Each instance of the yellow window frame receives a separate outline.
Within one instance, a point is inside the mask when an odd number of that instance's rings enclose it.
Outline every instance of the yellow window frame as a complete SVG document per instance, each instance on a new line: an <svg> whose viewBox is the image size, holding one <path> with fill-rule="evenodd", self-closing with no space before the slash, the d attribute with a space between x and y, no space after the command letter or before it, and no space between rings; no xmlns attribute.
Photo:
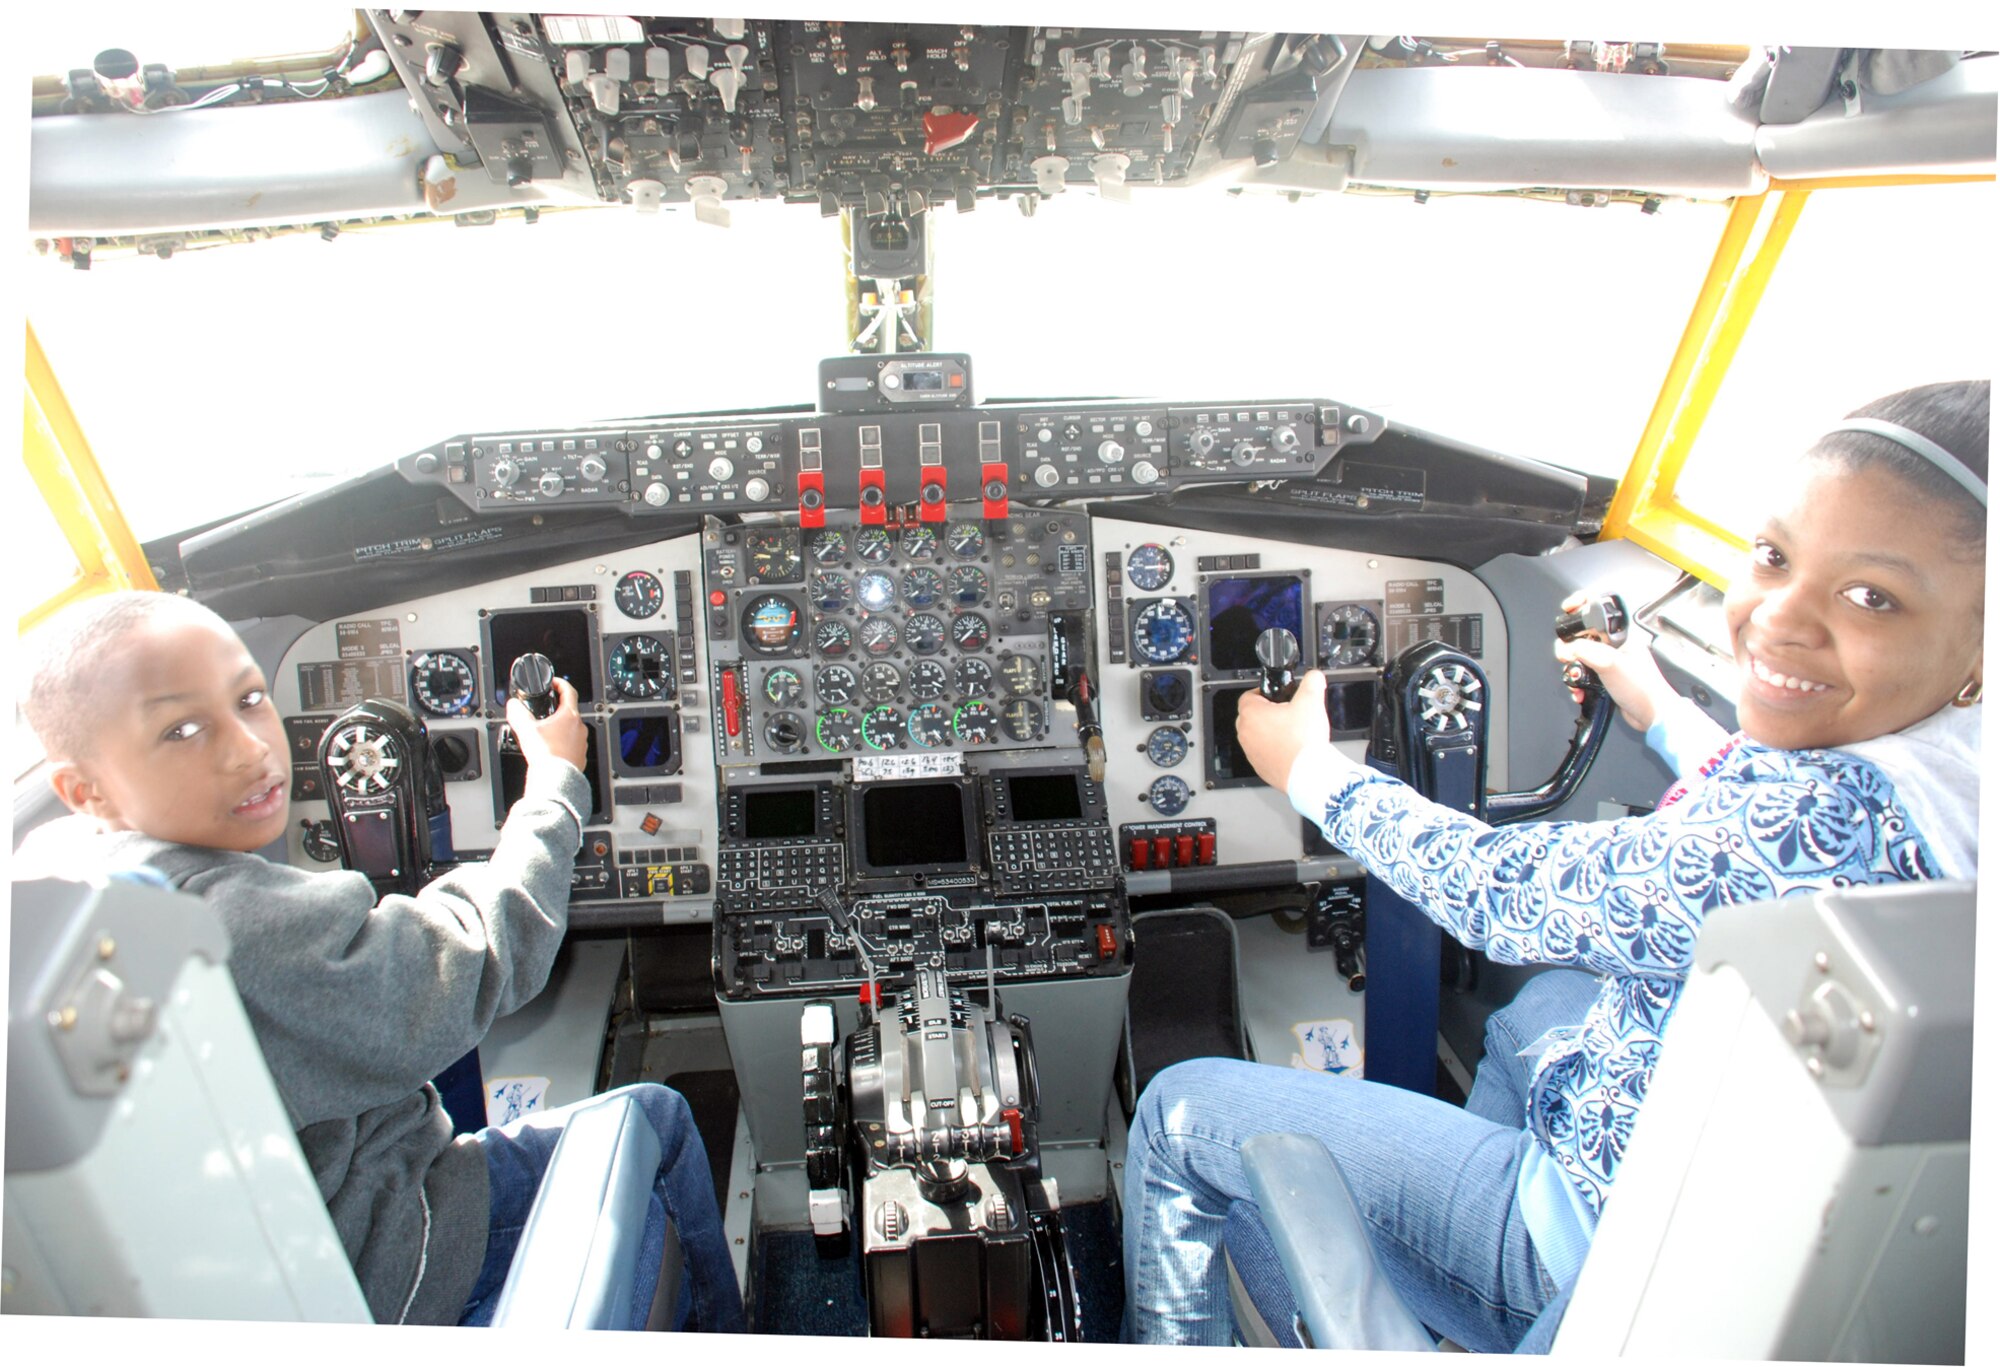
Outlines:
<svg viewBox="0 0 2000 1367"><path fill-rule="evenodd" d="M23 462L77 559L77 579L19 616L17 630L23 633L68 604L100 593L121 589L157 590L158 584L109 487L30 323L26 333Z"/></svg>
<svg viewBox="0 0 2000 1367"><path fill-rule="evenodd" d="M1765 192L1736 200L1632 461L1611 503L1601 537L1629 539L1716 587L1725 589L1748 547L1746 539L1681 501L1676 488L1710 409L1809 196L1818 190L1992 181L1993 175L1851 177L1771 182ZM1773 211L1766 216L1767 200L1776 195Z"/></svg>

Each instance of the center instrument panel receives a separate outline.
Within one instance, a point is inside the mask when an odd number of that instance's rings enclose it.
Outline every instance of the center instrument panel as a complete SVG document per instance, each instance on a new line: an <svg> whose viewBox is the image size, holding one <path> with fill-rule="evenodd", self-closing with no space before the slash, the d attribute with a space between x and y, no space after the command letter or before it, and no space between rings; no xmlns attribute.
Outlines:
<svg viewBox="0 0 2000 1367"><path fill-rule="evenodd" d="M453 856L483 858L526 774L503 722L507 666L521 652L540 651L576 686L590 731L592 808L572 889L572 922L582 929L714 921L717 988L728 1000L858 990L922 962L942 962L954 980L1052 980L1123 974L1130 962L1129 896L1213 892L1353 875L1249 768L1233 740L1237 705L1259 676L1251 644L1266 626L1286 626L1329 677L1329 723L1337 741L1360 754L1383 665L1408 644L1441 636L1481 659L1493 684L1490 783L1504 786L1506 633L1495 599L1471 573L1435 562L1116 519L1117 502L1063 503L1159 484L1270 476L1276 462L1317 470L1374 418L1317 401L1199 406L1038 406L662 422L653 428L458 437L399 464L407 479L441 486L488 518L536 514L578 497L616 500L634 517L674 508L687 515L662 539L314 625L288 649L272 686L294 744L294 864L337 860L315 745L335 715L368 697L403 702L423 719L444 773ZM1380 493L1380 474L1349 462ZM1339 468L1315 483L1338 492Z"/></svg>

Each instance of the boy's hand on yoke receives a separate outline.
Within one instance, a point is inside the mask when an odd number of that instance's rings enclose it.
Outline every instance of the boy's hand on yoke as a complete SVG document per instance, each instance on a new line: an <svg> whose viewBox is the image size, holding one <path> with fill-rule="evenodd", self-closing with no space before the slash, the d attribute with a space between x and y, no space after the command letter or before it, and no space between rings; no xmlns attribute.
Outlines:
<svg viewBox="0 0 2000 1367"><path fill-rule="evenodd" d="M531 767L550 758L565 760L581 770L587 760L589 733L580 716L576 691L568 680L558 677L553 681L559 704L548 717L537 720L522 699L510 698L506 705L506 715L518 741L523 756Z"/></svg>
<svg viewBox="0 0 2000 1367"><path fill-rule="evenodd" d="M1330 734L1325 708L1325 676L1317 668L1300 675L1295 694L1286 703L1272 703L1253 689L1245 692L1240 701L1236 729L1239 745L1261 779L1282 792L1286 790L1293 763L1306 749L1329 740Z"/></svg>

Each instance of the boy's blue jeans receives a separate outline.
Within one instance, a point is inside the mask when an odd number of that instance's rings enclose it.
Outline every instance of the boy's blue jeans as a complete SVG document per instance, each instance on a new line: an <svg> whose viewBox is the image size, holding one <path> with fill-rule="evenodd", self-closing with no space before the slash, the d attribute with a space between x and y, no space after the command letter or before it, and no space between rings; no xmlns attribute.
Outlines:
<svg viewBox="0 0 2000 1367"><path fill-rule="evenodd" d="M1231 1339L1232 1322L1220 1242L1231 1202L1250 1199L1238 1151L1257 1133L1296 1132L1317 1136L1335 1157L1352 1190L1384 1272L1411 1311L1431 1329L1474 1351L1511 1351L1558 1289L1535 1254L1515 1200L1516 1180L1531 1137L1523 1126L1529 1062L1517 1053L1551 1027L1579 1022L1598 988L1586 973L1544 973L1488 1025L1488 1052L1466 1109L1389 1086L1308 1071L1220 1059L1193 1060L1162 1071L1148 1086L1133 1117L1124 1178L1126 1341L1226 1345Z"/></svg>
<svg viewBox="0 0 2000 1367"><path fill-rule="evenodd" d="M713 1179L705 1149L683 1096L658 1084L636 1084L605 1096L633 1095L654 1125L663 1153L647 1215L633 1301L637 1329L644 1329L664 1249L666 1224L670 1218L683 1252L684 1272L672 1328L713 1332L743 1332L744 1322L741 1297L714 1196ZM459 1323L466 1325L489 1325L537 1190L572 1107L563 1107L522 1117L506 1126L481 1129L477 1138L487 1159L490 1188L489 1237L485 1260Z"/></svg>

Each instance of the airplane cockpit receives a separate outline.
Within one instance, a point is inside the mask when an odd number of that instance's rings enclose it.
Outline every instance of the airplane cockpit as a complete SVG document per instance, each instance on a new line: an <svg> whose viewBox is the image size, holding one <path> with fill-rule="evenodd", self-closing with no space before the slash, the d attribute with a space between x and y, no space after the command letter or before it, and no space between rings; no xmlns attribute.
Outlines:
<svg viewBox="0 0 2000 1367"><path fill-rule="evenodd" d="M290 825L263 857L302 870L355 870L388 895L487 859L528 778L507 700L550 701L566 679L588 731L588 807L549 985L436 1084L466 1128L659 1080L689 1099L754 1333L1109 1342L1119 1337L1126 1129L1147 1083L1179 1060L1222 1056L1366 1078L1462 1102L1491 1016L1534 972L1457 944L1258 776L1236 730L1247 696L1288 699L1309 670L1323 675L1327 735L1343 753L1491 825L1647 813L1673 776L1590 678L1558 666L1558 640L1646 641L1671 684L1727 728L1738 681L1719 606L1737 534L1676 504L1673 484L1792 223L1781 198L1885 177L1974 184L1990 224L1997 57L1970 51L1467 40L1337 34L369 10L333 55L181 69L115 49L36 82L27 210L48 280L182 269L300 239L536 231L600 214L679 230L609 298L532 277L445 280L376 259L381 354L311 424L353 405L400 406L428 434L334 480L119 547L96 500L101 583L188 596L227 619L265 672L290 751ZM1075 369L1068 394L1009 395L977 351L951 349L955 218L1143 213L1154 198L1244 198L1496 196L1554 214L1651 216L1672 200L1727 208L1687 332L1646 354L1669 378L1610 470L1435 432L1327 369L1319 385L1209 384L1198 352L1252 343L1201 328L1202 296L1257 291L1286 350L1310 356L1323 330L1371 326L1340 307L1339 277L1401 262L1258 260L1256 243L1187 242L1189 274L1163 279L1106 257L1012 285L1075 350L1175 359L1155 398ZM133 1187L25 1117L60 1105L67 1045L29 1059L62 1011L104 1009L125 1086L229 1088L227 1077L136 1065L160 1032L68 972L94 952L90 917L163 892L113 883L84 894L64 936L23 940L31 900L16 883L9 1027L6 1311L174 1318L367 1318L353 1299L296 1290L345 1268L287 1254L279 1280L189 1272L203 1219L171 1246L65 1213ZM1567 1331L1583 1350L1962 1360L1968 1134L1945 1124L1921 1132L1930 1169L1881 1225L1839 1224L1843 1263L1769 1271L1770 1307L1680 1338L1585 1281ZM815 208L844 262L845 326L808 369L733 347L726 401L676 376L729 291L702 244L760 213L809 226ZM1829 902L1852 991L1908 1005L1970 1062L1970 884L1963 887L1963 979L1884 970L1908 945ZM1429 262L1426 308L1574 310L1581 335L1637 280L1534 281L1526 296ZM543 357L640 351L660 381L612 417L579 420ZM1771 1039L1805 1088L1848 1066L1787 973L1767 973ZM1535 428L1564 426L1565 378L1496 353L1524 381ZM272 1222L217 1220L212 1267L268 1258ZM87 488L61 421L35 446L37 489ZM1120 326L1122 298L1181 295L1179 336ZM453 297L472 286L510 299L511 327L471 336ZM62 811L45 783L17 774L14 840ZM248 1164L201 1179L199 1201L269 1200ZM483 353L483 385L423 383L431 352ZM188 443L184 470L256 463L268 430L234 452ZM183 947L121 933L119 954L215 954L198 930ZM58 388L30 326L30 402ZM1720 1237L1684 1205L1680 1258ZM148 994L195 1029L160 964ZM1835 1297L1878 1309L1827 1325ZM1620 1225L1607 1255L1649 1258Z"/></svg>

